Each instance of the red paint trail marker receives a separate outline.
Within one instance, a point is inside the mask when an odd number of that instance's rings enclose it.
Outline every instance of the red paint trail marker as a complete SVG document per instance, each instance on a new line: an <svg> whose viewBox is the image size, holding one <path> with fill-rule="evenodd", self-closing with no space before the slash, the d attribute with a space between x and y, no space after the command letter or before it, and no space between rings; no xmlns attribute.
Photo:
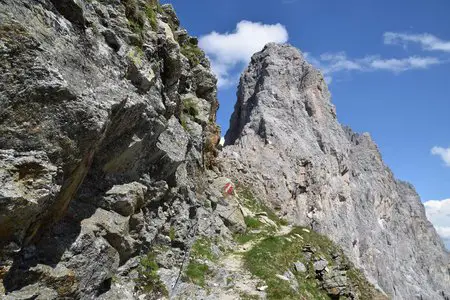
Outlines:
<svg viewBox="0 0 450 300"><path fill-rule="evenodd" d="M230 195L234 194L233 193L233 187L231 183L227 183L224 187L225 194L226 193Z"/></svg>

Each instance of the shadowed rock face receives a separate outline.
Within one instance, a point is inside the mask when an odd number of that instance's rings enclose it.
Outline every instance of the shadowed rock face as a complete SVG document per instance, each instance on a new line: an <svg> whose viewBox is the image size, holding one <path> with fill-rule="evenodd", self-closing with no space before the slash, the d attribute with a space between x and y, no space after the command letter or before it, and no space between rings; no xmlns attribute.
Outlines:
<svg viewBox="0 0 450 300"><path fill-rule="evenodd" d="M170 227L176 237L179 260L192 241L198 208L196 195L191 190L205 167L212 162L216 149L203 141L216 141L220 135L214 121L218 103L216 97L216 80L203 53L196 47L196 39L191 37L182 29L171 5L162 6L156 1L118 1L48 0L38 1L13 0L0 2L0 281L11 299L28 298L51 299L61 297L92 299L111 289L111 279L130 259L147 252L156 244L171 244L164 238ZM184 100L187 96L201 114L201 120L184 112ZM212 218L213 225L203 226L214 232L230 233L222 223ZM172 272L178 272L179 265L177 260ZM184 48L195 49L191 53Z"/></svg>
<svg viewBox="0 0 450 300"><path fill-rule="evenodd" d="M255 191L269 204L292 222L309 227L328 236L342 247L353 262L364 270L368 277L394 299L440 299L450 295L449 256L431 224L426 219L424 209L417 194L411 185L397 180L383 162L377 147L368 134L356 134L338 123L334 106L330 102L330 94L320 72L307 63L300 51L288 45L268 44L263 50L253 56L250 64L241 77L238 93L238 98L226 137L226 146L221 155L224 172L242 183L253 186Z"/></svg>

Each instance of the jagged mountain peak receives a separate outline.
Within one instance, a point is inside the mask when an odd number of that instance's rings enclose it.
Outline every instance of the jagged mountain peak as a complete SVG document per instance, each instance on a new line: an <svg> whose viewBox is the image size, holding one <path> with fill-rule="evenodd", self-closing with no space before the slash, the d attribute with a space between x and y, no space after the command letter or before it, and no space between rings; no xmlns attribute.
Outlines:
<svg viewBox="0 0 450 300"><path fill-rule="evenodd" d="M437 233L426 218L424 208L419 197L412 186L397 180L383 161L377 146L368 134L357 134L339 124L326 84L320 72L309 64L297 49L288 45L269 44L260 52L254 55L248 67L241 76L237 101L226 137L227 145L221 154L225 170L228 175L253 186L258 195L292 222L328 235L336 242L342 246L351 260L365 271L370 280L395 299L409 299L418 295L431 299L440 297L439 290L448 293L449 280L448 269L449 257Z"/></svg>
<svg viewBox="0 0 450 300"><path fill-rule="evenodd" d="M264 118L260 120L255 120L251 118L251 112L253 108L261 109L265 108L274 110L294 108L294 106L304 106L304 111L318 120L322 118L324 113L334 115L334 108L329 102L329 94L328 89L321 73L307 62L299 50L292 46L287 44L268 43L261 52L257 53L253 56L249 65L240 78L240 82L237 94L237 101L230 122L230 126L225 137L227 144L233 144L239 136L245 134L244 131L246 125L253 127L258 126L257 122L261 122L261 132L264 132ZM279 87L283 85L295 85L298 91L292 91L293 95L283 95L284 90ZM294 94L307 89L318 97L305 97ZM259 93L266 93L266 96L257 98L248 96ZM319 110L317 108L327 107L325 111ZM261 113L253 116L260 116L265 114ZM278 124L281 126L282 122Z"/></svg>

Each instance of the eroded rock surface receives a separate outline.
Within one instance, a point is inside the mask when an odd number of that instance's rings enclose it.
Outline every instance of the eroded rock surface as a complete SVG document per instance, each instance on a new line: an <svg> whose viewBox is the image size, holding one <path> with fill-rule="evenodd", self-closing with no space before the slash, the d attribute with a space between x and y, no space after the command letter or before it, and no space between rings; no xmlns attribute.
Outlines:
<svg viewBox="0 0 450 300"><path fill-rule="evenodd" d="M190 36L182 29L171 5L162 6L156 1L114 1L52 0L36 1L13 0L0 2L0 268L1 293L12 299L59 299L63 298L92 299L107 293L121 298L154 297L142 288L139 278L140 257L159 247L174 247L173 263L165 265L172 273L179 271L190 245L198 234L230 236L230 231L210 208L199 221L200 193L195 192L196 181L201 181L205 167L210 167L216 153L213 142L220 139L214 117L218 106L216 95L216 80L203 53L197 46L197 39ZM187 110L184 106L186 98L194 99Z"/></svg>

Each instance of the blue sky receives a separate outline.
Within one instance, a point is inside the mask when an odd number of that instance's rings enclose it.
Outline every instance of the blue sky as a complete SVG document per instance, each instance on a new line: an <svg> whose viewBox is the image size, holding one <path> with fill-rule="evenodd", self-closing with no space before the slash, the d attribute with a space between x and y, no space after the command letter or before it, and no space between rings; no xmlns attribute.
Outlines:
<svg viewBox="0 0 450 300"><path fill-rule="evenodd" d="M450 199L450 30L450 0L421 1L401 0L392 1L382 0L375 1L357 0L346 1L304 0L229 0L225 1L209 0L173 0L161 2L171 3L175 8L183 26L193 35L200 37L201 44L213 61L221 79L219 91L220 108L217 119L225 134L236 97L237 79L252 52L259 50L260 44L266 40L287 41L307 53L308 60L323 70L328 80L333 102L336 106L339 120L359 132L370 132L380 149L384 159L398 178L413 183L424 201ZM433 203L433 212L436 217L435 225L442 236L450 239L450 200Z"/></svg>

